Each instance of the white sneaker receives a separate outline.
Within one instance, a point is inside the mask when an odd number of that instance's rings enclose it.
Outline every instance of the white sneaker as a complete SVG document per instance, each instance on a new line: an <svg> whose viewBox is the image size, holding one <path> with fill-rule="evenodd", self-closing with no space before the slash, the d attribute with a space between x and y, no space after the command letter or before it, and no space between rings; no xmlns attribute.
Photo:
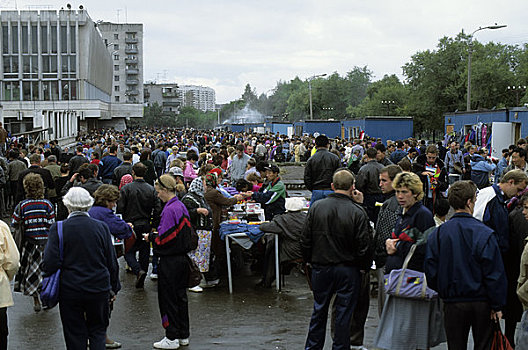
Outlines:
<svg viewBox="0 0 528 350"><path fill-rule="evenodd" d="M353 350L369 350L366 347L362 346L352 346L351 344L350 349Z"/></svg>
<svg viewBox="0 0 528 350"><path fill-rule="evenodd" d="M157 280L158 278L158 274L152 273L151 273L149 277L150 277L151 280Z"/></svg>
<svg viewBox="0 0 528 350"><path fill-rule="evenodd" d="M178 349L180 345L178 339L172 340L170 340L166 337L165 336L162 340L153 344L153 347L157 349Z"/></svg>
<svg viewBox="0 0 528 350"><path fill-rule="evenodd" d="M189 344L189 338L185 338L187 339L179 339L179 344L182 346L188 346Z"/></svg>
<svg viewBox="0 0 528 350"><path fill-rule="evenodd" d="M198 285L194 287L188 289L190 292L199 293L203 292L203 288ZM184 345L183 343L182 345Z"/></svg>

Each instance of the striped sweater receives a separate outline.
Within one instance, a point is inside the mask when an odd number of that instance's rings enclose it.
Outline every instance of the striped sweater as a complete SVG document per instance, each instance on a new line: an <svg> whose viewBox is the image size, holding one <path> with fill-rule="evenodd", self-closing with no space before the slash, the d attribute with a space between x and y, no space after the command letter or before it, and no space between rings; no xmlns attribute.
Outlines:
<svg viewBox="0 0 528 350"><path fill-rule="evenodd" d="M20 202L14 210L12 220L13 224L21 223L23 226L24 234L26 238L31 238L37 240L46 240L51 226L55 221L55 215L54 208L51 202L46 199L27 199Z"/></svg>

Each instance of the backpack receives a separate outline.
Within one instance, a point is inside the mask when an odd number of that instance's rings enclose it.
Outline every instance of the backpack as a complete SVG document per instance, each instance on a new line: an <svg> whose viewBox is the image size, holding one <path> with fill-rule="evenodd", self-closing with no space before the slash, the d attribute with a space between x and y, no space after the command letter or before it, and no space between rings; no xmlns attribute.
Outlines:
<svg viewBox="0 0 528 350"><path fill-rule="evenodd" d="M165 161L163 155L163 151L162 151L158 149L156 153L156 150L153 155L153 162L155 167L158 168L164 168L165 166Z"/></svg>

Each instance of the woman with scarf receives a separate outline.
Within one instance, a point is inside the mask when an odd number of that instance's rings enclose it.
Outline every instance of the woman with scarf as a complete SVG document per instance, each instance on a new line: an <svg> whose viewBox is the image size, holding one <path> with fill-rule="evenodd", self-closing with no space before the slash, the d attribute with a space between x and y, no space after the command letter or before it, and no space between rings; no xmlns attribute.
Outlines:
<svg viewBox="0 0 528 350"><path fill-rule="evenodd" d="M217 280L216 271L210 271L210 263L211 237L213 225L212 220L212 212L204 197L205 181L203 177L196 177L191 183L187 194L182 198L182 202L188 210L191 223L198 236L198 247L193 251L188 254L194 261L199 268L201 273L208 273L209 280ZM189 291L201 293L204 290L199 285L189 289Z"/></svg>
<svg viewBox="0 0 528 350"><path fill-rule="evenodd" d="M143 235L145 240L152 243L155 254L159 257L158 274L158 295L162 324L165 329L166 336L160 341L153 344L154 348L161 349L176 349L181 345L189 345L189 324L188 301L186 292L187 288L189 269L186 255L191 249L191 226L188 212L185 206L178 198L176 194L176 181L171 175L166 174L159 177L154 186L161 201L166 203L162 212L158 232L147 233Z"/></svg>
<svg viewBox="0 0 528 350"><path fill-rule="evenodd" d="M207 282L207 286L214 286L218 284L219 280L217 274L215 277L217 267L220 259L224 260L225 256L225 247L219 236L219 231L222 214L222 208L226 206L231 206L242 200L244 198L240 193L230 198L225 198L217 188L217 176L213 173L209 173L205 175L205 192L204 197L207 203L210 207L212 211L213 225L213 230L211 246L212 248L212 257L210 260L209 272L204 275Z"/></svg>

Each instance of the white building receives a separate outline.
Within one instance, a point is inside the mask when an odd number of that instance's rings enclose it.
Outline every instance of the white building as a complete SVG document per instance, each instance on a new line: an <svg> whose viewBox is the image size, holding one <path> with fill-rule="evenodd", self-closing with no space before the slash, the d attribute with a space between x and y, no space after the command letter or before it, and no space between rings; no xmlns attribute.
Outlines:
<svg viewBox="0 0 528 350"><path fill-rule="evenodd" d="M125 119L136 116L133 105L111 105L113 67L111 53L109 53L100 33L86 11L82 9L76 10L67 9L58 11L0 11L0 45L2 54L0 56L0 117L6 129L14 136L22 134L31 136L35 139L57 139L62 144L72 143L79 131L105 126L119 126L123 128Z"/></svg>
<svg viewBox="0 0 528 350"><path fill-rule="evenodd" d="M180 85L178 90L180 97L181 101L181 105L187 107L193 107L200 110L204 111L215 111L216 104L215 93L214 89L207 87L191 85Z"/></svg>

